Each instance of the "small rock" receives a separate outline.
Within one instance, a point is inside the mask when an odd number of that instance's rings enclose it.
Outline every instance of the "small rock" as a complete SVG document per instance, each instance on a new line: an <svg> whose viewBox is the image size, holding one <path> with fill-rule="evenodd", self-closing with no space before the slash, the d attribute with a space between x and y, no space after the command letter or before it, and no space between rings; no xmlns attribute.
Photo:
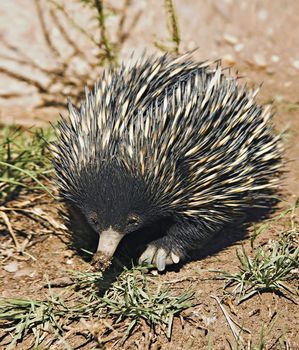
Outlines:
<svg viewBox="0 0 299 350"><path fill-rule="evenodd" d="M234 48L235 51L238 52L242 51L244 47L244 44L243 43L239 43L235 45Z"/></svg>
<svg viewBox="0 0 299 350"><path fill-rule="evenodd" d="M203 321L207 327L208 326L209 326L216 322L217 319L216 316L207 316L209 317L203 316L202 319L203 317Z"/></svg>
<svg viewBox="0 0 299 350"><path fill-rule="evenodd" d="M35 270L31 268L24 268L22 269L17 271L15 275L15 277L22 277L26 276L30 277L34 277L35 273L36 275L36 270Z"/></svg>
<svg viewBox="0 0 299 350"><path fill-rule="evenodd" d="M268 17L268 12L264 9L260 9L257 14L257 18L261 21L266 21Z"/></svg>
<svg viewBox="0 0 299 350"><path fill-rule="evenodd" d="M292 63L295 68L299 70L299 60L294 60Z"/></svg>
<svg viewBox="0 0 299 350"><path fill-rule="evenodd" d="M90 68L87 62L83 60L78 57L74 57L70 63L69 68L70 69L75 72L81 75L87 74Z"/></svg>
<svg viewBox="0 0 299 350"><path fill-rule="evenodd" d="M72 265L73 264L73 260L71 259L67 259L66 264L68 265Z"/></svg>
<svg viewBox="0 0 299 350"><path fill-rule="evenodd" d="M238 38L228 33L224 33L223 36L224 41L228 43L228 44L235 45L238 43Z"/></svg>
<svg viewBox="0 0 299 350"><path fill-rule="evenodd" d="M57 28L53 28L52 31L52 33L53 37L58 38L60 37L60 32Z"/></svg>
<svg viewBox="0 0 299 350"><path fill-rule="evenodd" d="M7 264L3 267L5 271L12 273L16 272L18 269L18 264L15 260L14 262L12 262L8 264Z"/></svg>
<svg viewBox="0 0 299 350"><path fill-rule="evenodd" d="M195 41L192 41L188 42L187 46L187 50L191 51L197 48L197 45Z"/></svg>
<svg viewBox="0 0 299 350"><path fill-rule="evenodd" d="M236 61L233 55L229 54L227 54L223 56L222 59L226 64L234 65L236 62Z"/></svg>
<svg viewBox="0 0 299 350"><path fill-rule="evenodd" d="M267 66L267 63L264 55L262 54L257 53L253 55L253 59L255 64L259 67L263 68Z"/></svg>
<svg viewBox="0 0 299 350"><path fill-rule="evenodd" d="M66 250L64 253L64 257L69 258L73 257L74 253L74 252L70 250Z"/></svg>
<svg viewBox="0 0 299 350"><path fill-rule="evenodd" d="M272 55L271 57L271 61L275 63L279 62L280 61L280 57L276 55Z"/></svg>
<svg viewBox="0 0 299 350"><path fill-rule="evenodd" d="M285 97L284 99L284 96L280 95L276 95L275 98L276 102L280 103L284 101Z"/></svg>

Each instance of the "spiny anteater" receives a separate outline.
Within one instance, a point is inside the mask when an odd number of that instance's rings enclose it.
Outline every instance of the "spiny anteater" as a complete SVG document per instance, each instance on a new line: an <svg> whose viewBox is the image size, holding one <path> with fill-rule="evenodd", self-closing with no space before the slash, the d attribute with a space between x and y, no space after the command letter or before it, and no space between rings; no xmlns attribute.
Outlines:
<svg viewBox="0 0 299 350"><path fill-rule="evenodd" d="M54 146L54 164L60 190L63 196L80 208L90 224L100 236L98 250L112 257L121 239L126 235L159 220L171 222L164 236L150 243L139 260L155 264L159 270L164 270L167 264L177 263L191 250L202 246L209 236L220 231L225 224L233 221L248 208L259 206L279 184L281 149L279 136L274 136L270 108L256 105L255 98L257 92L238 85L238 79L225 73L217 63L196 63L186 55L175 58L165 55L158 58L143 58L128 68L124 65L118 70L106 70L100 78L92 93L86 89L86 97L79 110L69 103L69 118L62 118L58 125L58 140Z"/></svg>

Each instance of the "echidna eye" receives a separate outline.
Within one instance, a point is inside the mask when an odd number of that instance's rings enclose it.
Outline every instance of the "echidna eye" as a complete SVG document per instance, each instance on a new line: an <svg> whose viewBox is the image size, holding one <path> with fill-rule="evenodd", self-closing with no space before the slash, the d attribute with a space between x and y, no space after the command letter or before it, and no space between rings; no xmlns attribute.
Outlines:
<svg viewBox="0 0 299 350"><path fill-rule="evenodd" d="M99 224L98 223L98 220L96 219L91 219L91 222L95 225Z"/></svg>
<svg viewBox="0 0 299 350"><path fill-rule="evenodd" d="M98 223L98 219L96 213L92 213L89 215L89 219L92 224L97 225L98 225L99 221Z"/></svg>

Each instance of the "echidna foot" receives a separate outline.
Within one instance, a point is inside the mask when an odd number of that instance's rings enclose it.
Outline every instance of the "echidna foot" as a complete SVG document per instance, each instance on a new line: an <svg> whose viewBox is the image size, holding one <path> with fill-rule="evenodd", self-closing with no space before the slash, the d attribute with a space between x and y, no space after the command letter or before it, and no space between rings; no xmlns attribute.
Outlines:
<svg viewBox="0 0 299 350"><path fill-rule="evenodd" d="M178 253L168 249L169 250L150 244L149 244L146 249L140 257L139 259L139 263L143 263L152 264L156 266L159 271L164 271L166 266L167 265L178 264L181 258L178 254Z"/></svg>

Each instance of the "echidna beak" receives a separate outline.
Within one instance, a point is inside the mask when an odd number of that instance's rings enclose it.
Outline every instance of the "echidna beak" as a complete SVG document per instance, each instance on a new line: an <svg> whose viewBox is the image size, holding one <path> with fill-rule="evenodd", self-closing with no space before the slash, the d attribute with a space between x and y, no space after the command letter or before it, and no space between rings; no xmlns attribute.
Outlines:
<svg viewBox="0 0 299 350"><path fill-rule="evenodd" d="M124 235L114 230L110 227L110 228L100 233L99 241L97 251L106 254L108 257L112 257L119 243L120 242Z"/></svg>

